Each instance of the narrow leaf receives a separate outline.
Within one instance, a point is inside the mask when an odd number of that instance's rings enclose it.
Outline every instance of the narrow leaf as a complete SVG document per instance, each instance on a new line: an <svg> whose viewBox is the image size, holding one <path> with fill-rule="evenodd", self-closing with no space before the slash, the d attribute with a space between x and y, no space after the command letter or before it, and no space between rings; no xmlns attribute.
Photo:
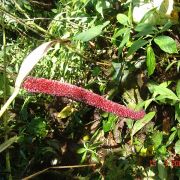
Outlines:
<svg viewBox="0 0 180 180"><path fill-rule="evenodd" d="M177 119L180 124L180 103L176 103L178 104L175 104L175 119Z"/></svg>
<svg viewBox="0 0 180 180"><path fill-rule="evenodd" d="M15 136L11 138L6 141L2 144L0 146L0 153L6 149L19 139L17 136Z"/></svg>
<svg viewBox="0 0 180 180"><path fill-rule="evenodd" d="M147 56L146 63L148 72L148 76L152 75L154 72L156 65L155 55L153 50L151 46L148 46L147 49Z"/></svg>
<svg viewBox="0 0 180 180"><path fill-rule="evenodd" d="M155 116L155 112L151 112L147 114L146 114L143 119L140 120L135 122L135 123L132 130L132 136L145 126L150 120L151 122L151 119Z"/></svg>
<svg viewBox="0 0 180 180"><path fill-rule="evenodd" d="M167 178L167 170L163 162L161 161L163 160L158 160L158 175L161 180L166 180Z"/></svg>
<svg viewBox="0 0 180 180"><path fill-rule="evenodd" d="M172 53L176 53L178 52L177 50L176 43L171 37L167 36L162 35L164 36L159 36L155 38L154 37L154 42L165 52L172 54Z"/></svg>
<svg viewBox="0 0 180 180"><path fill-rule="evenodd" d="M176 131L172 132L172 133L169 137L168 142L167 140L166 146L169 146L174 140L177 134L177 131Z"/></svg>
<svg viewBox="0 0 180 180"><path fill-rule="evenodd" d="M175 152L176 154L180 154L180 140L178 140L175 144Z"/></svg>
<svg viewBox="0 0 180 180"><path fill-rule="evenodd" d="M138 39L140 40L135 41L131 46L128 51L127 57L128 56L129 56L136 52L136 51L142 47L149 42L143 39Z"/></svg>
<svg viewBox="0 0 180 180"><path fill-rule="evenodd" d="M107 21L101 25L96 26L91 28L86 31L81 33L76 36L75 37L76 40L80 40L86 42L98 36L102 33L103 28L107 26L107 25L111 22Z"/></svg>
<svg viewBox="0 0 180 180"><path fill-rule="evenodd" d="M176 87L176 92L179 99L180 99L180 80L178 80Z"/></svg>

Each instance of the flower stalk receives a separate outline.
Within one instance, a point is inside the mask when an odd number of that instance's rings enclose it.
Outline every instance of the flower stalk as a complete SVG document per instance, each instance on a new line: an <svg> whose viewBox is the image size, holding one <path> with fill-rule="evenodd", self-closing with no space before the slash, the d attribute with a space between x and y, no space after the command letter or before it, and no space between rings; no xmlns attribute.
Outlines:
<svg viewBox="0 0 180 180"><path fill-rule="evenodd" d="M25 81L22 86L24 89L30 92L41 93L49 94L51 95L67 97L73 100L75 100L86 103L87 104L103 110L109 112L113 113L121 117L131 118L136 120L144 117L145 113L142 109L142 111L135 111L124 106L114 102L106 99L101 96L83 88L72 85L67 83L63 83L58 81L45 79L43 78L36 78L30 77L25 80Z"/></svg>

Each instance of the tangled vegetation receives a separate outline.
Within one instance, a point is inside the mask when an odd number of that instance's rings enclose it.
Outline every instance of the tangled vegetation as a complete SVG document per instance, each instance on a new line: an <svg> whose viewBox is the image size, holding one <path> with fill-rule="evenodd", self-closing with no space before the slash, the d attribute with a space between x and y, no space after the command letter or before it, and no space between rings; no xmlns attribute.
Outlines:
<svg viewBox="0 0 180 180"><path fill-rule="evenodd" d="M8 0L0 0L0 42L1 46L0 53L0 103L2 108L0 112L0 180L23 179L103 179L109 180L124 179L180 179L180 55L180 29L179 22L180 2L176 0L74 0L67 1L63 0ZM50 79L42 81L50 82L42 87L48 90L48 85L52 85L51 93L30 93L21 87L28 76ZM58 81L74 85L75 95L81 90L88 95L85 99L81 93L75 97L71 94L63 95L69 92L67 86L64 92L58 93L59 88L53 84ZM123 118L112 113L114 104L120 104L129 107L119 112L127 111ZM127 109L143 112L144 117L140 119L133 115L129 116L132 112ZM37 88L31 83L31 89ZM76 101L83 98L82 102ZM58 94L64 97L54 96Z"/></svg>

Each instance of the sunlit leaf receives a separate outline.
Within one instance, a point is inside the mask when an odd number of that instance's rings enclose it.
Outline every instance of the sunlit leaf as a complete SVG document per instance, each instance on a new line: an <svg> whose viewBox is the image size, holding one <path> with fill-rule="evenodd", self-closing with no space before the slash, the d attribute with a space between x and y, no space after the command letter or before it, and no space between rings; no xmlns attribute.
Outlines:
<svg viewBox="0 0 180 180"><path fill-rule="evenodd" d="M148 72L148 76L152 75L154 72L156 65L156 61L154 52L151 46L148 46L147 49L147 58L146 63Z"/></svg>
<svg viewBox="0 0 180 180"><path fill-rule="evenodd" d="M167 140L166 146L169 146L174 140L177 134L177 131L174 131L174 133L173 131L169 137L168 142Z"/></svg>
<svg viewBox="0 0 180 180"><path fill-rule="evenodd" d="M148 122L150 122L155 115L155 112L151 112L147 114L146 114L143 119L141 119L135 122L135 123L133 127L131 136L132 136L145 126Z"/></svg>
<svg viewBox="0 0 180 180"><path fill-rule="evenodd" d="M180 154L180 140L178 140L175 144L175 152L176 154Z"/></svg>
<svg viewBox="0 0 180 180"><path fill-rule="evenodd" d="M118 14L117 17L118 22L122 24L123 25L127 26L128 24L129 19L128 18L125 14Z"/></svg>
<svg viewBox="0 0 180 180"><path fill-rule="evenodd" d="M71 106L67 106L61 110L58 114L57 117L61 119L67 118L68 117L73 113L75 109Z"/></svg>
<svg viewBox="0 0 180 180"><path fill-rule="evenodd" d="M111 21L107 21L101 25L96 26L91 28L86 31L81 33L76 36L75 37L76 40L80 40L86 42L98 36L102 33L103 28L107 26L110 22Z"/></svg>
<svg viewBox="0 0 180 180"><path fill-rule="evenodd" d="M163 138L163 133L158 131L156 132L152 135L152 140L155 148L157 148L161 145Z"/></svg>
<svg viewBox="0 0 180 180"><path fill-rule="evenodd" d="M115 123L117 119L117 117L115 115L111 114L110 114L107 121L103 121L103 128L104 132L107 132L111 130L115 124Z"/></svg>
<svg viewBox="0 0 180 180"><path fill-rule="evenodd" d="M164 51L171 54L173 53L177 53L178 52L177 50L176 43L171 37L167 36L162 35L164 36L159 36L155 38L154 37L154 42Z"/></svg>
<svg viewBox="0 0 180 180"><path fill-rule="evenodd" d="M163 97L166 98L174 100L178 100L178 98L174 93L174 92L169 89L165 87L159 86L154 86L154 92L160 95L161 95L161 100Z"/></svg>

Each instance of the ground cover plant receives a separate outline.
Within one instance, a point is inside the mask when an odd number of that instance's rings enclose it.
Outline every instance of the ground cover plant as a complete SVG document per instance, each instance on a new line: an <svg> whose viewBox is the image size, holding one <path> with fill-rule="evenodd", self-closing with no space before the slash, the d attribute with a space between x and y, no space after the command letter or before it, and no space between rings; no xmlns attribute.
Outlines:
<svg viewBox="0 0 180 180"><path fill-rule="evenodd" d="M180 4L179 0L99 0L73 0L69 1L59 0L36 1L30 0L13 0L5 1L1 0L0 13L0 35L1 39L0 60L0 102L1 106L0 115L0 179L122 179L179 179L180 175L180 78L180 63L179 59L180 43L179 11Z"/></svg>

